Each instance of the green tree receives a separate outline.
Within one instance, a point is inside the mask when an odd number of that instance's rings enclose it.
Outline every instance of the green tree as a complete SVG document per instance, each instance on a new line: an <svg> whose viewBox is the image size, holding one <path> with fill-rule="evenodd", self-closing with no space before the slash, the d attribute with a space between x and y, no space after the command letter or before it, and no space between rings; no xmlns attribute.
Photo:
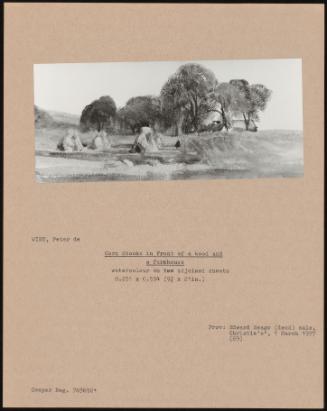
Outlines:
<svg viewBox="0 0 327 411"><path fill-rule="evenodd" d="M234 110L238 112L242 113L245 124L246 130L248 130L251 122L259 121L259 112L265 110L267 104L271 97L272 92L268 88L261 84L256 84L250 85L249 82L243 79L230 80L230 84L234 86L238 91L238 96L235 105Z"/></svg>
<svg viewBox="0 0 327 411"><path fill-rule="evenodd" d="M131 129L133 133L137 132L140 127L145 126L149 126L155 128L160 121L161 117L161 106L160 101L158 97L154 96L146 95L148 96L141 96L133 97L127 101L126 105L118 111L118 117L121 124Z"/></svg>
<svg viewBox="0 0 327 411"><path fill-rule="evenodd" d="M116 105L113 99L109 96L103 96L98 99L94 101L83 109L80 119L80 123L83 129L96 129L99 131L110 126L111 126L112 122L115 117L116 113Z"/></svg>
<svg viewBox="0 0 327 411"><path fill-rule="evenodd" d="M189 63L180 67L168 80L164 85L161 90L160 96L162 104L162 110L165 118L171 118L171 125L176 125L176 133L178 136L181 132L183 123L188 126L185 122L189 124L196 132L199 128L201 121L207 114L210 107L210 94L217 85L217 80L213 72L199 64Z"/></svg>
<svg viewBox="0 0 327 411"><path fill-rule="evenodd" d="M214 111L219 113L221 117L222 125L227 131L232 127L232 120L233 116L239 109L240 92L237 87L230 83L225 82L217 85L217 86L212 92L210 96L211 98L211 106L209 111Z"/></svg>

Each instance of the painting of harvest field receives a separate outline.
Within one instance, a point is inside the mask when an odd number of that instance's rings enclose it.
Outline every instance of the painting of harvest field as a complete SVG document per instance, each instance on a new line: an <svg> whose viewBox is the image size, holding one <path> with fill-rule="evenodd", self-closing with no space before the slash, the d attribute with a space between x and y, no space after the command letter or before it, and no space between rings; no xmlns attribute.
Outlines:
<svg viewBox="0 0 327 411"><path fill-rule="evenodd" d="M35 174L38 182L55 182L165 180L239 178L278 178L303 176L302 74L301 59L275 59L271 60L210 60L206 61L43 64L34 65Z"/></svg>

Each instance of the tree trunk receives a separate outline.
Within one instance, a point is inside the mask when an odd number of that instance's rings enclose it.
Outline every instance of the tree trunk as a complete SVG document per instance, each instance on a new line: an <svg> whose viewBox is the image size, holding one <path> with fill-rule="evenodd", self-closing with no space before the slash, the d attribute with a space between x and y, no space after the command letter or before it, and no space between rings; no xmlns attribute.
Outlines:
<svg viewBox="0 0 327 411"><path fill-rule="evenodd" d="M177 137L181 135L181 126L179 122L177 121L175 125L175 136L177 136Z"/></svg>
<svg viewBox="0 0 327 411"><path fill-rule="evenodd" d="M194 124L195 132L198 132L199 121L198 114L198 108L197 99L195 99L194 104Z"/></svg>
<svg viewBox="0 0 327 411"><path fill-rule="evenodd" d="M177 120L175 124L175 136L179 136L183 133L182 132L183 116L181 115Z"/></svg>
<svg viewBox="0 0 327 411"><path fill-rule="evenodd" d="M249 128L250 119L245 117L247 116L243 113L243 116L245 124L245 128L248 132Z"/></svg>
<svg viewBox="0 0 327 411"><path fill-rule="evenodd" d="M226 116L224 109L222 107L221 112L223 124L223 128L224 126L227 132L229 129L229 127Z"/></svg>
<svg viewBox="0 0 327 411"><path fill-rule="evenodd" d="M195 117L193 123L195 133L196 132L198 132L198 121L197 117Z"/></svg>

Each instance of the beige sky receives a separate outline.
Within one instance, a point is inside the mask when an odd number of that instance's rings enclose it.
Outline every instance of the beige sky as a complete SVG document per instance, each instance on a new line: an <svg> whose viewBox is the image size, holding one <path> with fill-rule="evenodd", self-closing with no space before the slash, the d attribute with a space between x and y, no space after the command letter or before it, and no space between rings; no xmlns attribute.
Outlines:
<svg viewBox="0 0 327 411"><path fill-rule="evenodd" d="M219 82L243 78L251 83L260 83L272 90L272 97L265 112L261 114L261 121L259 125L261 129L303 129L302 86L302 59L271 59L269 60L213 60L189 61L137 62L83 63L55 64L40 64L34 65L34 96L35 104L43 109L60 111L79 115L86 105L103 95L109 95L115 100L117 107L123 106L130 97L150 94L159 95L161 88L170 75L174 73L180 65L190 62L200 63L214 72Z"/></svg>

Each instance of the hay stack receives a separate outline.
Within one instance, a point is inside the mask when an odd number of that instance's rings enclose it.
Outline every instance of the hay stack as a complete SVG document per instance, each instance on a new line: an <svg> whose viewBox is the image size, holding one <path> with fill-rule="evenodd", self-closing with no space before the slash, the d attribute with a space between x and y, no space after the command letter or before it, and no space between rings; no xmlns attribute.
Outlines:
<svg viewBox="0 0 327 411"><path fill-rule="evenodd" d="M156 134L150 127L141 127L140 133L136 138L130 152L137 152L142 153L153 152L157 152L161 146L161 140L160 135Z"/></svg>
<svg viewBox="0 0 327 411"><path fill-rule="evenodd" d="M83 150L84 149L82 144L77 130L73 129L69 129L67 133L60 141L57 146L58 149L62 151L69 152L78 152Z"/></svg>
<svg viewBox="0 0 327 411"><path fill-rule="evenodd" d="M103 129L102 131L98 132L96 132L91 142L88 146L89 149L98 150L104 150L109 149L111 145L106 133Z"/></svg>

